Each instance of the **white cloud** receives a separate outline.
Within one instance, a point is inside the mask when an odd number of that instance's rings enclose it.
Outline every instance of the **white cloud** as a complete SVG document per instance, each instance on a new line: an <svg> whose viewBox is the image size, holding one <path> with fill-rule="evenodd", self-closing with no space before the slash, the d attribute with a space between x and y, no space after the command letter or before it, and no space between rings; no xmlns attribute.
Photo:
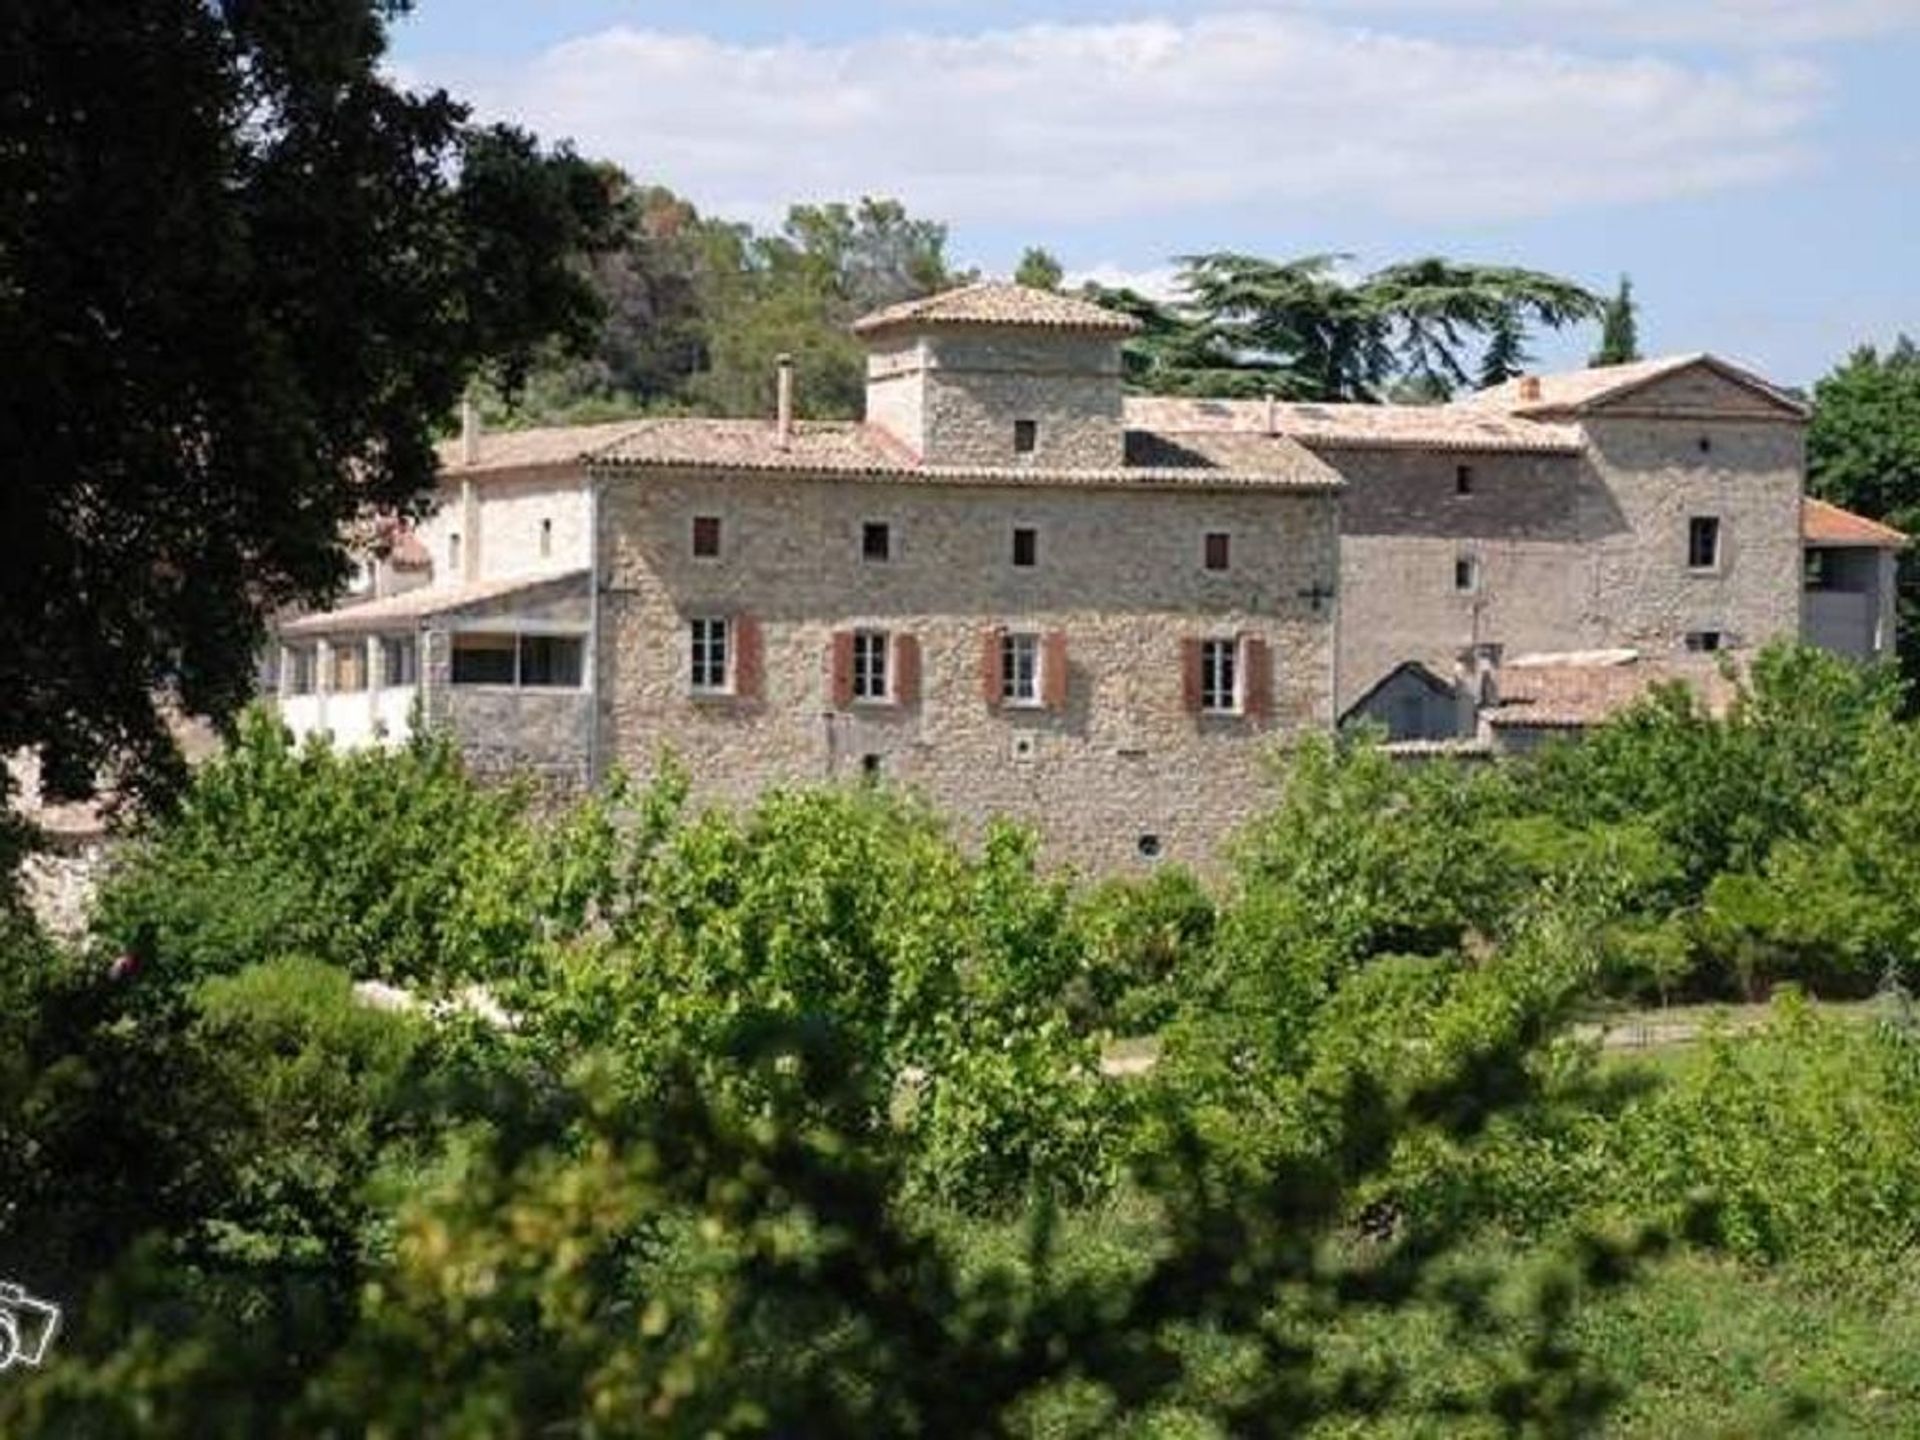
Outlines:
<svg viewBox="0 0 1920 1440"><path fill-rule="evenodd" d="M1858 40L1920 26L1920 0L1529 0L1524 5L1508 0L1271 0L1275 7L1310 10L1329 16L1374 18L1385 14L1480 15L1497 18L1503 28L1523 33L1565 35L1572 29L1587 37L1602 35L1654 43L1699 43L1729 47L1791 47L1835 41Z"/></svg>
<svg viewBox="0 0 1920 1440"><path fill-rule="evenodd" d="M1377 212L1415 221L1495 220L1705 192L1779 177L1807 159L1806 131L1824 95L1817 71L1779 60L1718 69L1653 58L1598 58L1540 46L1471 45L1341 28L1319 17L1265 12L1119 24L1050 24L961 35L890 34L841 44L736 45L701 36L616 28L564 43L515 70L432 75L481 106L675 187L719 212L766 218L794 199L896 194L917 211L953 221L1052 224L1163 216L1202 207Z"/></svg>

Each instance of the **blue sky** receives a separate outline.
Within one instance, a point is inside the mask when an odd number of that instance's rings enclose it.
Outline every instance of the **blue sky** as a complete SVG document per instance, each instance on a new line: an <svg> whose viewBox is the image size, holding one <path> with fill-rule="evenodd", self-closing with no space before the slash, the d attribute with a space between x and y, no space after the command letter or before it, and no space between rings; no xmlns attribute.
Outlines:
<svg viewBox="0 0 1920 1440"><path fill-rule="evenodd" d="M952 227L952 258L1001 274L1029 243L1048 246L1073 272L1163 286L1172 255L1222 247L1281 257L1319 251L1352 252L1363 267L1431 253L1556 270L1603 289L1630 272L1642 302L1642 344L1651 351L1716 350L1791 384L1809 384L1855 343L1920 330L1920 0L1229 0L1181 4L1136 0L709 0L702 4L580 0L423 0L394 33L394 67L411 83L444 85L479 107L679 190L707 210L769 223L792 201L892 194ZM1539 346L1543 363L1577 362L1592 341L1587 334Z"/></svg>

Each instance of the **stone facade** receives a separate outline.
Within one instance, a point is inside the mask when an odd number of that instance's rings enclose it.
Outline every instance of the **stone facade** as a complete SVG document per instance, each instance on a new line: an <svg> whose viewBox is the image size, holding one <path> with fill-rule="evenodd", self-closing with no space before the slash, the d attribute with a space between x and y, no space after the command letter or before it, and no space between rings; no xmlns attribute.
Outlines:
<svg viewBox="0 0 1920 1440"><path fill-rule="evenodd" d="M977 485L845 483L791 476L742 484L727 476L687 473L608 478L603 489L602 710L607 759L642 774L668 749L688 765L701 798L742 802L765 787L859 777L869 763L974 828L996 814L1040 825L1051 856L1102 871L1141 863L1143 849L1202 865L1262 801L1263 757L1280 737L1331 725L1332 610L1302 595L1332 586L1336 544L1333 496ZM1189 714L1183 689L1183 638L1259 636L1272 654L1272 713L1267 719ZM912 703L837 706L829 684L835 633L856 628L913 636L920 655L919 697ZM983 673L985 638L992 629L1064 634L1068 678L1059 710L989 705ZM689 621L708 615L751 619L761 636L761 681L755 699L697 698L689 690ZM720 516L725 543L717 560L691 555L690 528L698 515ZM861 527L872 520L888 524L894 549L884 563L861 559ZM1232 534L1231 569L1217 575L1202 568L1206 532ZM1011 565L1013 527L1038 530L1038 562L1029 570Z"/></svg>

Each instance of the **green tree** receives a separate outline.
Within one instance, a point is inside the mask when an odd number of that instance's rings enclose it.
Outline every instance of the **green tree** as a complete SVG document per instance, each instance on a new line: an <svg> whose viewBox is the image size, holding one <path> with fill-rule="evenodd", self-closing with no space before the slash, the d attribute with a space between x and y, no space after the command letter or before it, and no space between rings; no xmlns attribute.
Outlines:
<svg viewBox="0 0 1920 1440"><path fill-rule="evenodd" d="M1911 534L1920 534L1920 347L1904 335L1884 353L1869 345L1859 348L1814 387L1814 416L1808 434L1808 485L1815 494ZM1899 640L1901 669L1912 685L1920 686L1920 560L1910 550L1901 556L1899 575Z"/></svg>
<svg viewBox="0 0 1920 1440"><path fill-rule="evenodd" d="M1596 367L1630 363L1641 359L1637 329L1637 306L1633 296L1631 277L1622 275L1616 294L1606 302L1602 316L1602 333L1599 346L1589 363Z"/></svg>
<svg viewBox="0 0 1920 1440"><path fill-rule="evenodd" d="M382 68L388 19L407 8L394 0L327 0L296 6L139 0L104 11L48 0L21 0L0 17L0 443L11 464L0 507L0 751L41 746L54 788L84 792L103 767L153 791L178 782L179 764L161 714L162 699L220 718L248 695L265 614L287 602L326 602L346 576L341 529L368 509L411 511L434 482L433 436L475 371L488 366L511 388L549 336L585 342L599 307L572 258L598 244L610 213L602 178L567 152L545 155L525 133L473 127L454 99L399 89Z"/></svg>
<svg viewBox="0 0 1920 1440"><path fill-rule="evenodd" d="M1024 252L1013 276L1018 284L1051 291L1060 289L1064 276L1064 271L1060 263L1049 251L1039 247L1030 247Z"/></svg>

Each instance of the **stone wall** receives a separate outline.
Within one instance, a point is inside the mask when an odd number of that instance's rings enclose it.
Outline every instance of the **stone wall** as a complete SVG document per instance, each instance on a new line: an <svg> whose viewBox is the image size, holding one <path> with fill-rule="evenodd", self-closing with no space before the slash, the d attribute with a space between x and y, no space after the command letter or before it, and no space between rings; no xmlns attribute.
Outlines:
<svg viewBox="0 0 1920 1440"><path fill-rule="evenodd" d="M869 362L868 417L930 463L1003 466L1024 463L1041 466L1117 468L1124 460L1120 350L1114 339L1011 329L970 329L930 332L876 349ZM1015 452L1014 424L1020 420L1035 421L1035 448L1027 455Z"/></svg>
<svg viewBox="0 0 1920 1440"><path fill-rule="evenodd" d="M1460 649L1475 642L1501 643L1509 654L1625 646L1662 658L1682 651L1688 631L1721 630L1732 647L1753 647L1799 632L1802 441L1798 425L1740 415L1598 418L1585 422L1589 450L1582 456L1459 455L1445 452L1327 450L1323 454L1350 482L1343 499L1339 684L1342 713L1400 663L1414 659L1447 676ZM1712 515L1721 520L1722 564L1708 573L1688 568L1689 518ZM1458 588L1455 565L1466 559L1476 567L1471 589ZM1472 465L1472 493L1457 494L1455 469Z"/></svg>
<svg viewBox="0 0 1920 1440"><path fill-rule="evenodd" d="M1166 857L1203 866L1265 800L1263 756L1285 737L1331 724L1331 610L1302 595L1335 579L1335 505L1331 495L840 482L689 475L610 478L603 493L606 582L601 660L604 757L644 775L667 747L689 765L699 799L739 803L770 785L855 778L872 757L883 775L919 790L971 834L999 814L1043 826L1049 857L1102 871L1137 866L1144 836ZM1194 717L1185 710L1180 651L1184 637L1258 635L1271 647L1274 677L1272 719ZM828 678L833 633L861 626L916 637L924 676L917 704L835 707ZM1066 634L1068 682L1060 711L992 709L984 697L983 650L992 626ZM756 701L690 696L687 620L704 615L751 616L762 633L764 686ZM725 515L727 547L719 562L692 560L687 542L693 515ZM893 525L896 558L882 565L858 558L859 525L878 517ZM1201 569L1202 534L1216 528L1234 534L1233 570L1218 576ZM1040 565L1028 571L1011 566L1011 530L1016 524L1040 530Z"/></svg>

